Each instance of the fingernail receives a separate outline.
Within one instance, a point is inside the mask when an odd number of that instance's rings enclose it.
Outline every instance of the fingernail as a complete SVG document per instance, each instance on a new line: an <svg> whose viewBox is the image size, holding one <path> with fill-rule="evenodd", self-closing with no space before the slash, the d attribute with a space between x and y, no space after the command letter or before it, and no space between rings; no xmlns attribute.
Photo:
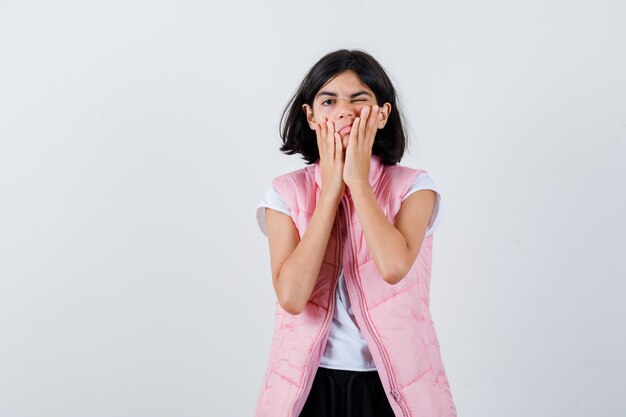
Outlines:
<svg viewBox="0 0 626 417"><path fill-rule="evenodd" d="M374 105L373 107L373 111L376 112L379 110L379 106L378 105Z"/></svg>

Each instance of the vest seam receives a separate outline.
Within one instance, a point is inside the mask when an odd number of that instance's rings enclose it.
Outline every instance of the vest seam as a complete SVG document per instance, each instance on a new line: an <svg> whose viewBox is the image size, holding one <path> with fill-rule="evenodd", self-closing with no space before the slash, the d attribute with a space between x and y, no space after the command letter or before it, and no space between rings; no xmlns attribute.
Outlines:
<svg viewBox="0 0 626 417"><path fill-rule="evenodd" d="M421 379L430 372L432 371L430 370L432 369L428 368L427 369L419 374L419 375L409 382L401 387L399 387L399 390L403 390L407 387L415 383L419 380Z"/></svg>
<svg viewBox="0 0 626 417"><path fill-rule="evenodd" d="M328 307L321 305L315 302L309 300L309 301L306 302L309 303L321 308L324 310L328 310Z"/></svg>
<svg viewBox="0 0 626 417"><path fill-rule="evenodd" d="M297 382L290 378L280 373L275 370L274 370L271 372L280 378L290 383L296 387L300 387L300 386Z"/></svg>
<svg viewBox="0 0 626 417"><path fill-rule="evenodd" d="M404 293L420 285L419 282L415 282L417 283L414 283L408 287L390 296L370 307L368 309L370 312L382 304L394 298L399 295Z"/></svg>

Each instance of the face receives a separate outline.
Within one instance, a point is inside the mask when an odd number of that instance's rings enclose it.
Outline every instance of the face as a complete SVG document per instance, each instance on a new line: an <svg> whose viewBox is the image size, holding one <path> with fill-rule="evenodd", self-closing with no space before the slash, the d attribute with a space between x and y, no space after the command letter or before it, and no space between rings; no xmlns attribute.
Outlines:
<svg viewBox="0 0 626 417"><path fill-rule="evenodd" d="M347 146L353 120L359 116L364 106L373 106L377 104L375 95L370 88L363 83L354 71L346 71L341 73L321 87L314 98L312 106L305 104L303 108L311 129L315 129L315 123L323 123L325 119L333 122L335 129L341 136L344 150ZM380 112L383 118L378 123L378 128L382 129L387 121L391 106L388 102L380 106Z"/></svg>

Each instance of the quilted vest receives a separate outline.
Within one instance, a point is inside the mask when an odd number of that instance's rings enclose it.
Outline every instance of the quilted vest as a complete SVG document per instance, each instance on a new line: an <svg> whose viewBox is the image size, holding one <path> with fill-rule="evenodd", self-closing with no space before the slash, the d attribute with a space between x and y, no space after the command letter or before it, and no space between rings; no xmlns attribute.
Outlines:
<svg viewBox="0 0 626 417"><path fill-rule="evenodd" d="M345 280L357 323L371 352L383 386L395 415L399 417L456 417L456 412L440 352L440 348L429 308L429 299L433 235L426 236L416 260L407 275L396 285L387 284L381 277L372 259L351 197L347 188L338 210L317 282L302 314L290 315L276 302L274 329L267 368L256 406L255 417L298 417L306 400L327 341L329 329L335 308L335 296L339 266L343 266ZM321 191L321 169L318 163L277 177L271 182L288 206L300 237L304 234L310 221ZM369 181L380 207L393 225L403 198L417 174L425 171L396 165L384 166L375 154L370 161Z"/></svg>

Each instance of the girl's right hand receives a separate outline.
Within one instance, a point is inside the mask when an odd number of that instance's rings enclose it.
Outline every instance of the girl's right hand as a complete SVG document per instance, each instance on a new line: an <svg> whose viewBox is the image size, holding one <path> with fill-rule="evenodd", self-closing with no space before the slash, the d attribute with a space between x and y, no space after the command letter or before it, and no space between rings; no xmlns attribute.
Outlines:
<svg viewBox="0 0 626 417"><path fill-rule="evenodd" d="M341 199L344 193L345 185L343 178L344 158L344 153L341 136L334 129L334 125L332 121L327 121L325 117L321 122L315 124L315 129L320 159L320 164L322 175L322 194L337 201Z"/></svg>

